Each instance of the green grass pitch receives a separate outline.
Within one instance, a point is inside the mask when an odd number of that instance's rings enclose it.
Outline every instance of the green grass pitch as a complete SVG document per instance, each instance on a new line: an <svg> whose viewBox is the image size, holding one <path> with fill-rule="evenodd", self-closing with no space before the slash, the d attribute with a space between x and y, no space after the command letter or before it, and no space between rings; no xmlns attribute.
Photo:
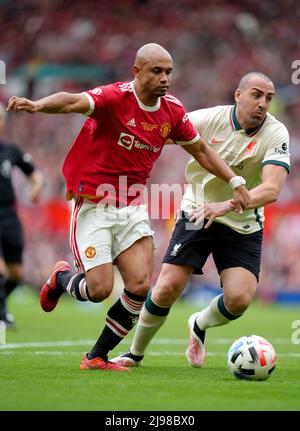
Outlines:
<svg viewBox="0 0 300 431"><path fill-rule="evenodd" d="M271 410L300 411L300 344L292 344L292 322L300 319L300 309L258 304L253 304L244 317L226 326L210 329L208 333L208 355L205 367L201 369L190 367L185 357L187 333L187 317L198 308L180 302L174 306L166 323L157 335L149 348L142 367L134 369L129 373L90 371L81 371L79 367L83 353L89 350L98 336L104 322L109 300L102 304L81 304L68 297L63 297L57 308L51 313L45 313L40 309L38 294L27 288L20 288L12 296L9 306L17 321L17 328L6 332L6 344L0 348L0 411L138 411L158 411ZM227 351L232 342L239 336L252 334L260 335L272 342L277 353L277 367L268 381L256 382L235 380L227 368ZM112 354L114 356L128 349L132 335L118 346ZM300 341L300 335L295 339Z"/></svg>

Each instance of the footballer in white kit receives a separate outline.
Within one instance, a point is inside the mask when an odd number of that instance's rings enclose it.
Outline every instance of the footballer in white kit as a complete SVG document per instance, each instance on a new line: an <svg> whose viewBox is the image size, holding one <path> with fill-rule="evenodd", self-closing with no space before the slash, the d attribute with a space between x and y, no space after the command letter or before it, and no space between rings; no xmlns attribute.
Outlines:
<svg viewBox="0 0 300 431"><path fill-rule="evenodd" d="M223 202L231 200L231 188L201 166L192 157L186 168L186 177L188 184L181 205L182 214L177 222L167 251L163 262L178 265L189 265L194 267L194 274L203 274L202 269L210 253L212 253L219 273L225 269L233 267L241 267L247 269L259 278L264 216L264 207L245 209L242 214L232 210L221 216L215 218L208 229L189 229L187 223L189 223L189 214L203 204ZM243 177L246 181L247 187L250 191L262 182L262 170L264 166L270 164L282 166L289 172L290 166L289 143L289 135L285 126L268 112L264 120L256 127L245 130L241 128L236 116L236 105L226 105L203 109L199 109L188 114L191 122L196 128L205 141L228 163L236 174Z"/></svg>
<svg viewBox="0 0 300 431"><path fill-rule="evenodd" d="M236 118L236 106L227 105L193 111L189 115L190 120L203 138L231 167L237 175L241 175L245 180L249 190L255 187L261 183L262 167L268 164L283 166L289 173L290 166L289 143L289 135L286 127L268 112L262 124L255 128L243 131ZM182 210L189 212L193 208L200 203L197 198L203 196L205 202L219 202L230 198L230 187L208 172L197 163L195 159L191 159L186 168L186 177L189 183L188 187L182 201ZM262 229L264 218L264 207L254 209L248 209L241 215L235 212L230 212L218 218L214 221L224 224L241 233L251 233ZM195 189L196 184L199 186L196 197Z"/></svg>

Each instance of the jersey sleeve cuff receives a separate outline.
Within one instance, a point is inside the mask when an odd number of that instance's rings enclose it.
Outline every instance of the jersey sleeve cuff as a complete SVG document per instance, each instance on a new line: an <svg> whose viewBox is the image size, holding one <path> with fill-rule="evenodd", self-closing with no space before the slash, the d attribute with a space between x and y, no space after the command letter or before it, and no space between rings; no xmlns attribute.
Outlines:
<svg viewBox="0 0 300 431"><path fill-rule="evenodd" d="M192 140L188 141L178 141L176 140L175 142L176 144L184 146L185 145L191 145L198 141L200 138L200 136L198 132L197 134Z"/></svg>
<svg viewBox="0 0 300 431"><path fill-rule="evenodd" d="M275 160L267 160L263 162L262 163L263 166L270 164L271 164L284 167L287 171L289 174L290 172L290 168L289 164L281 161Z"/></svg>
<svg viewBox="0 0 300 431"><path fill-rule="evenodd" d="M92 114L94 110L95 106L95 103L93 99L89 93L85 92L83 94L88 98L90 105L90 109L83 115L88 116Z"/></svg>

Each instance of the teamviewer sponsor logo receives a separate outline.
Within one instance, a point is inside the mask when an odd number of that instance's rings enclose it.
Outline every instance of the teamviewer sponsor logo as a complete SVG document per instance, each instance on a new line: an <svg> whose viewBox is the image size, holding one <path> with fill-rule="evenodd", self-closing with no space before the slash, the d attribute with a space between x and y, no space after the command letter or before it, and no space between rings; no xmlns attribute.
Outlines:
<svg viewBox="0 0 300 431"><path fill-rule="evenodd" d="M155 153L159 151L160 151L160 147L153 146L155 145L141 143L140 141L136 140L135 136L129 134L121 133L117 144L131 151L132 147L142 150L150 151Z"/></svg>
<svg viewBox="0 0 300 431"><path fill-rule="evenodd" d="M121 133L118 141L118 145L119 145L127 149L127 150L131 150L134 143L135 137L132 135L130 135L125 133Z"/></svg>

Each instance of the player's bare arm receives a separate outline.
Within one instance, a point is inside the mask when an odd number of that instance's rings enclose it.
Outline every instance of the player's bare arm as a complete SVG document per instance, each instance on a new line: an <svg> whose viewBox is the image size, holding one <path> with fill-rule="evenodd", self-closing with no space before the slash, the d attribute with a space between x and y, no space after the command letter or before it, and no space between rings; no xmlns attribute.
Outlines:
<svg viewBox="0 0 300 431"><path fill-rule="evenodd" d="M220 178L226 182L230 182L230 180L236 176L235 174L222 158L201 139L195 143L191 145L182 146L190 154L209 172ZM250 198L248 191L244 185L240 185L234 189L233 199L237 212L242 212L244 208L246 208L249 203Z"/></svg>
<svg viewBox="0 0 300 431"><path fill-rule="evenodd" d="M268 164L263 167L262 172L262 183L258 186L249 191L250 201L247 206L247 209L254 209L275 202L278 198L283 186L287 176L287 171L284 167L276 165Z"/></svg>
<svg viewBox="0 0 300 431"><path fill-rule="evenodd" d="M10 98L9 103L8 101L7 111L23 111L29 113L42 112L50 114L82 113L83 114L89 111L90 107L90 103L87 97L84 93L75 93L59 92L41 99L34 101L27 99L23 97L18 97L14 96Z"/></svg>
<svg viewBox="0 0 300 431"><path fill-rule="evenodd" d="M262 175L262 184L249 191L250 199L247 209L254 209L271 203L276 201L280 193L288 173L285 168L277 165L267 165L263 168ZM201 223L205 219L209 220L208 221L203 228L208 228L216 218L224 215L231 211L235 211L235 206L233 200L227 200L227 201L212 203L206 203L198 207L190 213L189 221L197 224Z"/></svg>

